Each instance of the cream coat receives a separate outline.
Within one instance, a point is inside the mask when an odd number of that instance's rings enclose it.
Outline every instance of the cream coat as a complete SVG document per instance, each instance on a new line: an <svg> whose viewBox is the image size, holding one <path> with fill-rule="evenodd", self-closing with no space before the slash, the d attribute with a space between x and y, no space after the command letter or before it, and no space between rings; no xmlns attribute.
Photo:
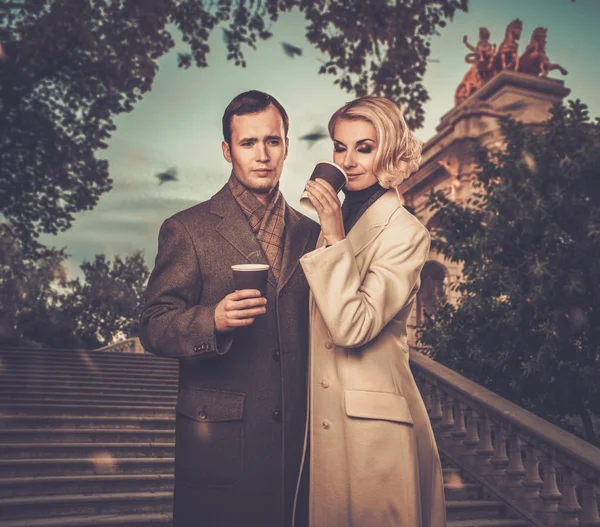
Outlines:
<svg viewBox="0 0 600 527"><path fill-rule="evenodd" d="M420 283L419 275L428 255L430 241L428 232L422 224L401 206L394 191L390 190L367 209L344 240L326 249L321 236L315 250L302 257L300 261L311 289L310 311L309 408L310 462L310 527L442 527L446 525L443 479L437 447L426 410L410 369L406 326Z"/></svg>

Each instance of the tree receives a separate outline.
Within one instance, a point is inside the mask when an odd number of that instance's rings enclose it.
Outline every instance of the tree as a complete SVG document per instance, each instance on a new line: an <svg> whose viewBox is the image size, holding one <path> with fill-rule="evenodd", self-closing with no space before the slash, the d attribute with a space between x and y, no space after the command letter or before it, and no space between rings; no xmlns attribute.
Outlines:
<svg viewBox="0 0 600 527"><path fill-rule="evenodd" d="M29 345L44 344L55 347L78 347L80 343L75 336L72 325L61 309L61 289L67 285L66 271L64 267L64 260L66 256L62 250L46 249L34 258L27 256L22 244L14 232L5 224L0 224L0 342L4 345Z"/></svg>
<svg viewBox="0 0 600 527"><path fill-rule="evenodd" d="M0 211L30 248L36 249L38 233L56 233L70 228L75 212L92 209L101 195L112 187L106 160L96 157L115 129L114 116L131 110L151 87L157 70L157 60L174 46L173 31L180 31L191 52L178 55L180 67L207 67L208 38L221 25L227 38L228 59L245 68L244 47L256 48L257 40L271 38L270 26L281 14L298 8L307 20L307 39L330 58L320 68L319 73L332 75L342 89L361 95L370 92L384 95L406 106L407 121L415 128L423 122L423 104L429 97L421 81L426 68L430 38L458 9L466 10L468 0L249 0L43 0L14 0L0 7Z"/></svg>
<svg viewBox="0 0 600 527"><path fill-rule="evenodd" d="M149 271L140 252L123 259L117 255L112 263L103 255L96 255L94 262L84 262L81 266L85 279L68 280L64 263L68 255L63 250L45 249L34 256L28 255L17 235L5 224L0 224L0 345L44 346L58 348L94 348L108 344L120 338L137 336L143 294Z"/></svg>
<svg viewBox="0 0 600 527"><path fill-rule="evenodd" d="M109 344L121 337L132 337L138 335L138 325L146 282L149 275L142 253L138 251L131 256L123 259L117 255L112 263L103 255L96 255L94 262L84 262L81 267L85 277L84 283L77 279L69 283L70 292L63 300L64 308L74 322L76 335L82 340L86 347L98 347Z"/></svg>
<svg viewBox="0 0 600 527"><path fill-rule="evenodd" d="M443 304L435 317L428 318L418 333L420 341L429 348L436 359L543 417L565 425L568 416L579 416L587 441L595 441L592 415L600 415L600 184L600 122L591 123L585 105L577 101L553 109L551 118L538 129L526 128L522 123L506 120L501 124L506 146L499 150L478 149L477 159L480 169L477 192L472 202L463 205L452 202L439 192L430 194L432 208L440 210L441 226L434 231L433 245L447 258L464 266L458 288L461 294L457 305Z"/></svg>

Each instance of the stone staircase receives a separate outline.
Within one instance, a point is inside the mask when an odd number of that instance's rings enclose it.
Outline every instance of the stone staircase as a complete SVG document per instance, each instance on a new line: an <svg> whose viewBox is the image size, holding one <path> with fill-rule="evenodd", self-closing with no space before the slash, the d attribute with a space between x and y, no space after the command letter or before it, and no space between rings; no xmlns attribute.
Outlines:
<svg viewBox="0 0 600 527"><path fill-rule="evenodd" d="M74 526L81 527L170 526L173 482L174 429L174 410L177 392L177 362L144 354L116 353L98 351L20 350L0 350L0 527L35 527ZM483 487L463 474L460 469L444 459L449 527L528 527L530 522L513 517L504 502L496 499Z"/></svg>

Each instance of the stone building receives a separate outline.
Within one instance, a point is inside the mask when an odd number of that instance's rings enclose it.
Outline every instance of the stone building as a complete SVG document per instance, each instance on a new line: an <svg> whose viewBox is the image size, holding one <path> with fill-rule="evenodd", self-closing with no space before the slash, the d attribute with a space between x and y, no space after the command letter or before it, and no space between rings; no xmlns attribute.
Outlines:
<svg viewBox="0 0 600 527"><path fill-rule="evenodd" d="M456 105L441 118L435 135L424 144L420 169L403 182L400 188L405 203L425 226L432 228L436 226L436 216L428 206L428 195L431 190L441 190L459 203L469 198L473 191L472 182L475 177L472 149L478 142L489 147L502 142L498 118L507 115L530 125L541 123L549 118L552 104L559 102L571 92L562 81L526 72L502 70L486 81L464 100L458 100ZM447 298L451 301L456 301L456 294L450 290L450 285L460 277L460 269L457 264L445 260L443 256L432 251L421 275L422 283L410 321L410 344L416 344L414 328L423 318L425 313L435 313L435 303L440 298Z"/></svg>

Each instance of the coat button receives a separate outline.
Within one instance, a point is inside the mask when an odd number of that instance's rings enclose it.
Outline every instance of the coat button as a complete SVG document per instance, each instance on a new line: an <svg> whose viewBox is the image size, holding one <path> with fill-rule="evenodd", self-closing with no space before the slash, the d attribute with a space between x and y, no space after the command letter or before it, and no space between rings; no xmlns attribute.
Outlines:
<svg viewBox="0 0 600 527"><path fill-rule="evenodd" d="M284 293L282 289L279 293L279 297L282 297Z"/></svg>
<svg viewBox="0 0 600 527"><path fill-rule="evenodd" d="M275 410L272 415L273 420L278 421L280 421L281 417L281 413L279 410Z"/></svg>
<svg viewBox="0 0 600 527"><path fill-rule="evenodd" d="M326 430L328 430L330 427L330 422L326 420L325 419L322 423L322 427Z"/></svg>
<svg viewBox="0 0 600 527"><path fill-rule="evenodd" d="M195 345L193 349L194 349L195 353L196 352L200 351L200 347L197 345Z"/></svg>
<svg viewBox="0 0 600 527"><path fill-rule="evenodd" d="M273 353L273 358L275 361L279 361L280 359L280 352L279 350L275 350Z"/></svg>
<svg viewBox="0 0 600 527"><path fill-rule="evenodd" d="M321 386L325 389L327 389L330 385L329 381L326 379L322 379L324 380L320 381Z"/></svg>
<svg viewBox="0 0 600 527"><path fill-rule="evenodd" d="M334 344L330 341L326 341L325 343L325 347L328 349L332 349L334 346Z"/></svg>
<svg viewBox="0 0 600 527"><path fill-rule="evenodd" d="M207 414L206 411L202 410L198 413L198 417L202 420L205 420L207 418Z"/></svg>

